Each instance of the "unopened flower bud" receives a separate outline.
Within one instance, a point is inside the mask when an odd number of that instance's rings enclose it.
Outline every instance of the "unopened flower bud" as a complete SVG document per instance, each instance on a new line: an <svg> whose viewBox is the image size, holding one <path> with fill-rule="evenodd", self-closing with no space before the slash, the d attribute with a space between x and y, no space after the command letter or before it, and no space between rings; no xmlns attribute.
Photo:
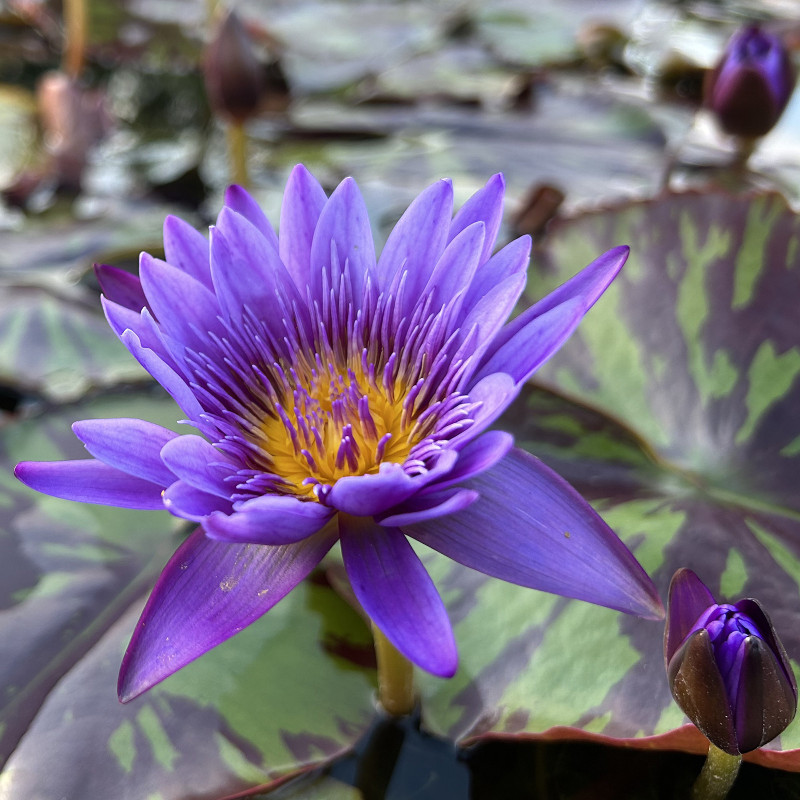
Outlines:
<svg viewBox="0 0 800 800"><path fill-rule="evenodd" d="M234 12L230 12L220 23L207 49L204 61L204 79L210 103L214 111L237 122L242 122L258 111L264 86L264 69L253 51L253 44L240 19Z"/></svg>
<svg viewBox="0 0 800 800"><path fill-rule="evenodd" d="M707 76L704 87L704 103L715 115L722 129L728 134L750 138L762 136L771 130L787 105L795 85L796 75L790 56L783 42L777 35L766 32L755 26L750 26L737 32L731 39L719 63Z"/></svg>
<svg viewBox="0 0 800 800"><path fill-rule="evenodd" d="M670 586L665 642L665 656L669 684L674 698L686 715L715 746L733 755L753 750L769 742L784 730L794 717L797 705L797 688L787 655L768 617L757 601L747 598L732 604L717 604L707 588L691 570L681 569L674 576Z"/></svg>

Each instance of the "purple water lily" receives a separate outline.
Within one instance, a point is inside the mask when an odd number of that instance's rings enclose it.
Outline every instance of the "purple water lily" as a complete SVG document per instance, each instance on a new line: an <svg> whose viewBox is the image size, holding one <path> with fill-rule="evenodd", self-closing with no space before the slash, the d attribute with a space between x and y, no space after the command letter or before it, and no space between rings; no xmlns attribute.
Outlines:
<svg viewBox="0 0 800 800"><path fill-rule="evenodd" d="M181 435L139 419L85 420L72 427L94 459L18 465L17 477L36 490L78 501L145 509L161 508L200 525L169 560L150 597L123 661L118 692L124 701L136 696L262 616L310 573L338 539L354 593L376 626L408 659L436 675L451 676L457 668L456 645L444 605L408 536L459 562L504 580L657 619L663 610L653 584L625 546L575 490L534 457L513 447L510 434L488 430L531 374L558 349L622 267L629 249L613 249L509 323L505 322L525 284L531 240L524 236L492 255L501 219L504 182L497 174L452 217L452 185L442 180L424 191L404 213L377 260L366 209L353 179L345 179L329 198L309 172L299 165L286 186L278 235L248 193L232 186L209 240L173 216L164 223L165 262L143 253L139 279L111 267L98 267L108 321L130 352L172 396L198 434Z"/></svg>
<svg viewBox="0 0 800 800"><path fill-rule="evenodd" d="M768 617L757 601L749 598L730 604L718 604L711 593L694 572L682 568L675 573L670 586L667 623L665 634L665 657L670 688L677 703L688 717L715 746L732 755L751 751L770 741L783 731L794 718L797 704L797 687L787 654Z"/></svg>

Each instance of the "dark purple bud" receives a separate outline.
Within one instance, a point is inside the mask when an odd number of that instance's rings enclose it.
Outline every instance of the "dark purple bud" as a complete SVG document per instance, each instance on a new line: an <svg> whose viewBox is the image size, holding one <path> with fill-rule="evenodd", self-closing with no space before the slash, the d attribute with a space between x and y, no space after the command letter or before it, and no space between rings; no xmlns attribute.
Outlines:
<svg viewBox="0 0 800 800"><path fill-rule="evenodd" d="M214 111L235 121L242 122L258 111L264 86L264 68L255 55L252 42L240 19L234 12L230 12L220 23L207 49L204 61L204 79L209 100Z"/></svg>
<svg viewBox="0 0 800 800"><path fill-rule="evenodd" d="M787 105L795 85L796 74L789 54L781 38L751 25L739 31L731 39L719 63L707 76L704 87L704 103L715 115L723 130L732 135L747 137L762 136L771 130Z"/></svg>
<svg viewBox="0 0 800 800"><path fill-rule="evenodd" d="M755 749L772 740L786 728L795 715L797 704L797 688L787 655L768 617L756 600L745 599L733 604L717 604L707 588L691 570L682 569L674 574L670 587L664 646L668 680L674 698L686 715L715 746L733 755Z"/></svg>

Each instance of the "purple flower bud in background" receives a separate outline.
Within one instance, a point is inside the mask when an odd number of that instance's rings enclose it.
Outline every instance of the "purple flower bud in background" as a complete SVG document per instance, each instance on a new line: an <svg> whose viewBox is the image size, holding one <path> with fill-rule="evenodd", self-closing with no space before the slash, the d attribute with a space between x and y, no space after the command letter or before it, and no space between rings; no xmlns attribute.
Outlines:
<svg viewBox="0 0 800 800"><path fill-rule="evenodd" d="M676 571L670 586L665 641L665 655L669 685L676 702L688 717L715 746L733 755L753 750L772 740L787 727L795 715L797 704L797 688L787 655L768 617L756 600L744 599L732 604L718 604L702 581L689 568Z"/></svg>
<svg viewBox="0 0 800 800"><path fill-rule="evenodd" d="M728 134L744 137L759 137L769 132L779 119L791 96L796 80L796 72L782 38L750 25L734 34L717 66L707 74L704 86L704 103L715 115L721 128Z"/></svg>
<svg viewBox="0 0 800 800"><path fill-rule="evenodd" d="M210 105L216 113L241 123L258 111L264 86L264 70L253 51L253 44L240 19L234 12L229 12L218 25L207 49L204 61L204 78Z"/></svg>

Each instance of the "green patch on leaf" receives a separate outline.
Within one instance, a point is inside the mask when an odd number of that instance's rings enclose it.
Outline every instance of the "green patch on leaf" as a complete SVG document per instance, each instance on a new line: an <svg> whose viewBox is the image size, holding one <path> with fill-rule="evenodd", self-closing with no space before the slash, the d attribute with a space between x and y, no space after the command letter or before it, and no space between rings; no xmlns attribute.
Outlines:
<svg viewBox="0 0 800 800"><path fill-rule="evenodd" d="M765 341L760 346L754 357L748 373L749 384L746 402L748 414L745 422L736 437L736 442L741 443L749 439L764 414L776 400L781 399L794 383L800 371L800 349L794 349L778 354L773 341Z"/></svg>
<svg viewBox="0 0 800 800"><path fill-rule="evenodd" d="M108 742L108 746L111 752L125 773L131 773L136 755L136 750L134 738L134 729L132 723L125 719L114 731L109 738Z"/></svg>

